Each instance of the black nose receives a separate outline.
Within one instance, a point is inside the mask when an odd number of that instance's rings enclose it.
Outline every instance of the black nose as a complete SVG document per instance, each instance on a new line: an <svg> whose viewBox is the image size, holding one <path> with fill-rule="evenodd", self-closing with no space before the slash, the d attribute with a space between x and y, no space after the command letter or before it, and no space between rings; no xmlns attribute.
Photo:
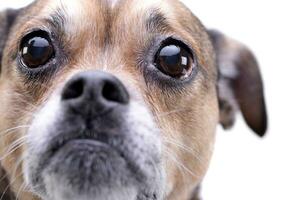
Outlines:
<svg viewBox="0 0 300 200"><path fill-rule="evenodd" d="M110 109L119 105L124 105L128 104L129 100L129 96L127 91L123 84L114 76L111 74L99 71L85 71L87 72L82 72L76 75L68 81L62 92L62 101L68 104L72 105L72 107L77 107L77 109L88 106L93 106L93 109L105 110Z"/></svg>

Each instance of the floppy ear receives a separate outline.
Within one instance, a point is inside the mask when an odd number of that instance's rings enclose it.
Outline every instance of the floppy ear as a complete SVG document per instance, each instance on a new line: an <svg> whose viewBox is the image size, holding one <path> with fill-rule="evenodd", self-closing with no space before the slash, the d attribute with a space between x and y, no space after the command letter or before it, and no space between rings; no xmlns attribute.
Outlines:
<svg viewBox="0 0 300 200"><path fill-rule="evenodd" d="M6 42L12 26L14 24L15 20L18 15L19 11L17 10L8 10L0 12L0 73L1 73L3 49L4 49ZM3 170L0 163L0 196L3 195L3 199L7 200L12 199L14 199L12 194L8 186L8 176L7 178L4 168Z"/></svg>
<svg viewBox="0 0 300 200"><path fill-rule="evenodd" d="M0 12L0 69L1 71L1 66L2 60L3 50L5 46L6 42L7 39L12 26L14 23L18 15L19 11L20 10L16 10L11 9L4 11Z"/></svg>
<svg viewBox="0 0 300 200"><path fill-rule="evenodd" d="M215 30L210 30L208 32L216 52L216 60L219 72L218 89L220 113L220 122L224 129L230 128L234 125L236 112L240 110L248 126L259 136L264 136L267 129L267 115L264 97L263 84L258 64L254 55L246 46L230 38Z"/></svg>

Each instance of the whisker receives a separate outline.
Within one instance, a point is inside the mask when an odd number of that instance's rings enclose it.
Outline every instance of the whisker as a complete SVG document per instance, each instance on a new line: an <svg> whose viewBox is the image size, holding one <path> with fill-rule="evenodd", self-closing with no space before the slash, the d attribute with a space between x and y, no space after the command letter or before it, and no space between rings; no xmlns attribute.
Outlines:
<svg viewBox="0 0 300 200"><path fill-rule="evenodd" d="M191 171L193 170L191 170L181 162L179 161L178 160L175 155L171 154L166 148L165 151L165 152L169 158L171 158L173 162L176 162L174 163L178 165L176 166L184 170L194 177L197 177L194 172Z"/></svg>
<svg viewBox="0 0 300 200"><path fill-rule="evenodd" d="M8 147L7 146L7 150L4 154L0 159L0 161L3 161L5 159L11 154L24 145L26 140L27 136L24 136L15 141Z"/></svg>
<svg viewBox="0 0 300 200"><path fill-rule="evenodd" d="M184 188L184 190L187 190L187 185L185 173L184 170L185 170L181 165L177 164L180 163L172 153L166 149L167 153L166 151L167 156L171 156L172 161L174 162L177 167L177 168L179 171L183 184L182 183L182 188Z"/></svg>
<svg viewBox="0 0 300 200"><path fill-rule="evenodd" d="M7 136L13 133L14 133L15 130L24 129L22 128L26 129L24 128L28 128L31 126L27 125L22 125L18 126L4 130L5 131L0 132L0 137L5 136Z"/></svg>
<svg viewBox="0 0 300 200"><path fill-rule="evenodd" d="M3 199L5 195L8 191L10 187L10 184L8 184L8 185L3 192L0 198L0 200L5 200ZM12 184L17 181L17 179L23 175L23 172L21 173L16 177L15 177L11 183Z"/></svg>
<svg viewBox="0 0 300 200"><path fill-rule="evenodd" d="M180 109L172 110L168 112L164 112L156 114L156 117L159 118L165 117L173 114L178 114L179 113L188 111L190 109L182 109L184 108Z"/></svg>
<svg viewBox="0 0 300 200"><path fill-rule="evenodd" d="M3 181L7 178L8 178L8 174L6 173L1 177L0 182L1 183Z"/></svg>
<svg viewBox="0 0 300 200"><path fill-rule="evenodd" d="M22 155L17 161L12 174L12 177L15 177L18 169L18 168L23 166L20 166L24 163L22 162L24 161L26 156L24 155Z"/></svg>
<svg viewBox="0 0 300 200"><path fill-rule="evenodd" d="M190 154L191 155L199 161L203 163L204 162L206 162L203 159L198 156L196 151L184 144L170 138L163 138L163 142L166 143L171 144Z"/></svg>
<svg viewBox="0 0 300 200"><path fill-rule="evenodd" d="M12 128L7 129L4 131L0 132L0 136L4 134L8 133L12 131L24 128L29 128L29 126L27 125L19 125L21 126L17 126Z"/></svg>
<svg viewBox="0 0 300 200"><path fill-rule="evenodd" d="M20 199L19 198L20 193L23 191L25 191L26 186L27 188L25 181L21 186L17 193L16 198L16 200Z"/></svg>

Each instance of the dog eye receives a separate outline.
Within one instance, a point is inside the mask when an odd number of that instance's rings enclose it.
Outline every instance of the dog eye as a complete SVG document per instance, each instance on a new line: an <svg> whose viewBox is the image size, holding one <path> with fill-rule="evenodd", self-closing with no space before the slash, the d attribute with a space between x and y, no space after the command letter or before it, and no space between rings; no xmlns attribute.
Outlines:
<svg viewBox="0 0 300 200"><path fill-rule="evenodd" d="M21 44L21 50L20 48L21 54L21 58L23 63L26 67L33 68L37 68L45 64L53 57L54 53L54 48L50 39L48 33L47 33L43 31L39 31L30 34L24 38Z"/></svg>
<svg viewBox="0 0 300 200"><path fill-rule="evenodd" d="M193 57L189 50L185 45L180 42L176 41L172 41L163 45L157 54L155 59L155 63L156 67L164 73L172 77L177 78L187 77L192 73Z"/></svg>

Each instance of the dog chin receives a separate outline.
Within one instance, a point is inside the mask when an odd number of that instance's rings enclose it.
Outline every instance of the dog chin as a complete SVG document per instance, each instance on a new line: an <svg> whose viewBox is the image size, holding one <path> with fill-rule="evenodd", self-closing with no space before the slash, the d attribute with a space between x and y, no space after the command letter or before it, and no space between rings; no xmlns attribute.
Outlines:
<svg viewBox="0 0 300 200"><path fill-rule="evenodd" d="M104 188L102 187L98 194L91 194L85 193L83 192L79 193L71 187L66 186L60 183L60 187L54 187L55 189L52 193L50 197L43 198L43 199L48 200L100 200L136 200L137 198L137 189L133 187L126 187ZM52 184L54 184L58 185L58 183L56 182Z"/></svg>
<svg viewBox="0 0 300 200"><path fill-rule="evenodd" d="M50 198L45 198L45 200L75 200L73 199L80 200L97 200L101 199L110 200L120 200L124 199L129 200L136 200L137 198L137 193L135 188L129 188L131 187L126 188L122 187L123 188L102 188L101 192L97 195L87 194L79 194L75 192L70 188L68 188L65 186L60 189L55 188L57 190L53 191L53 196L49 197Z"/></svg>
<svg viewBox="0 0 300 200"><path fill-rule="evenodd" d="M138 185L130 168L128 161L112 148L97 141L89 140L74 140L68 142L58 150L50 160L47 168L43 171L42 175L44 179L47 193L52 195L48 200L71 200L75 199L82 200L97 200L101 199L110 200L121 200L119 199L136 200L138 191L137 187Z"/></svg>
<svg viewBox="0 0 300 200"><path fill-rule="evenodd" d="M82 192L80 194L75 190L71 187L66 186L62 184L61 183L59 187L54 187L55 189L51 194L51 195L52 196L43 198L45 200L97 200L136 200L137 198L137 192L136 188L132 187L125 187L105 188L101 188L101 191L98 192L98 194L90 194ZM54 184L58 185L58 183L56 182L52 184Z"/></svg>

